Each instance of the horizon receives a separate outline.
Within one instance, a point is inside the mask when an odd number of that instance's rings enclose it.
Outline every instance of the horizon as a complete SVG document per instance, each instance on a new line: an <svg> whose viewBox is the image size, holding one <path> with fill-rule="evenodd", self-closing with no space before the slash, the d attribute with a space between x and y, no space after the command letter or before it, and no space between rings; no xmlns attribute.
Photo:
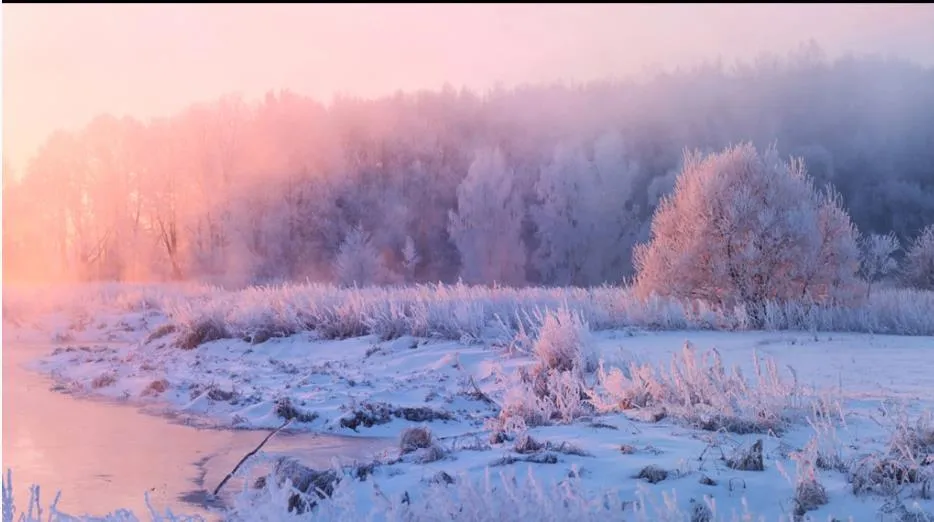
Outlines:
<svg viewBox="0 0 934 522"><path fill-rule="evenodd" d="M101 16L101 5L47 7L23 4L3 7L4 134L3 156L18 178L41 145L56 130L77 131L102 114L145 120L174 115L190 106L232 93L254 102L269 92L290 91L327 104L340 94L369 99L418 90L437 90L446 85L481 93L493 88L560 83L568 85L637 78L650 73L720 61L730 64L768 53L782 55L813 40L830 60L849 54L873 54L913 61L925 66L934 64L934 35L924 29L934 24L934 7L922 4L895 5L735 6L568 5L346 6L334 5L266 6L259 12L255 4L218 7L161 5L107 6L108 17ZM172 39L160 36L168 28L174 31ZM689 51L684 51L684 39L693 39ZM381 25L388 17L396 25Z"/></svg>

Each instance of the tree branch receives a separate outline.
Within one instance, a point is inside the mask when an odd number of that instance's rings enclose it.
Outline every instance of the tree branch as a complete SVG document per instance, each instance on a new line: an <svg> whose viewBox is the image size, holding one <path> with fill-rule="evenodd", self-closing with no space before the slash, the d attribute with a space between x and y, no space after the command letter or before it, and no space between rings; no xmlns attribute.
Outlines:
<svg viewBox="0 0 934 522"><path fill-rule="evenodd" d="M228 473L215 489L212 494L216 497L221 489L238 470L247 459L254 455L275 435L291 423L293 419L287 419L280 427L268 434L258 446L244 456L236 465L231 472Z"/></svg>

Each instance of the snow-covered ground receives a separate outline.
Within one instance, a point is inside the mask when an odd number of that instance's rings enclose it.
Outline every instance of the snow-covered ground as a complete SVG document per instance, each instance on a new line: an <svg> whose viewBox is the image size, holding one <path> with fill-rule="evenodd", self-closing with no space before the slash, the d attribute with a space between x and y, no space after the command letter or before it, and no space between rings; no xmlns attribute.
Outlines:
<svg viewBox="0 0 934 522"><path fill-rule="evenodd" d="M33 365L54 378L62 392L133 402L157 413L168 412L192 423L235 428L275 428L292 418L289 428L352 435L401 437L400 447L343 471L356 477L341 481L332 499L321 503L318 514L349 520L373 512L378 519L443 518L442 512L459 513L458 520L605 519L622 510L625 520L701 520L708 509L724 521L748 513L766 520L793 519L797 510L816 520L925 520L934 510L934 337L822 332L760 331L647 330L645 325L594 331L576 314L541 311L537 327L508 332L483 330L456 340L439 336L388 335L383 331L334 340L320 331L231 333L235 310L214 323L228 335L201 335L210 342L191 343L192 315L216 315L217 303L147 304L147 299L105 299L90 312L77 315L65 308L6 325L5 342L51 334L62 346ZM287 503L275 503L275 480L268 488L240 494L230 518L279 520ZM739 460L761 439L762 470L744 469ZM471 518L470 509L481 510L486 518Z"/></svg>

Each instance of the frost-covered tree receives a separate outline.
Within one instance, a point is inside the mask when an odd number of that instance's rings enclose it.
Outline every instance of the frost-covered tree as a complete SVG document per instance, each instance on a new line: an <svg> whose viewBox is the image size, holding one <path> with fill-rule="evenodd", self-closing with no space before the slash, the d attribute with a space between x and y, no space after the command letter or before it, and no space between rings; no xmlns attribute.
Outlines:
<svg viewBox="0 0 934 522"><path fill-rule="evenodd" d="M838 299L855 286L858 257L855 229L835 193L816 192L800 160L782 161L772 146L762 155L750 144L741 144L712 155L687 154L673 193L665 198L656 211L652 224L650 242L636 248L634 262L637 270L636 291L644 296L654 293L685 298L698 298L725 305L747 304L755 316L767 300L787 301L806 297L821 300Z"/></svg>
<svg viewBox="0 0 934 522"><path fill-rule="evenodd" d="M590 255L592 276L588 282L592 284L616 283L631 275L631 262L633 249L648 219L641 219L642 208L637 202L637 188L642 169L631 157L631 152L619 131L605 132L594 143L593 160L596 171L595 205L593 211L594 232L593 247Z"/></svg>
<svg viewBox="0 0 934 522"><path fill-rule="evenodd" d="M521 237L523 209L520 197L513 188L513 174L506 164L502 152L498 149L484 149L477 152L465 178L457 189L457 211L449 212L449 235L459 251L461 259L461 278L467 284L484 284L497 283L511 285L521 284L525 281L524 272L526 260L526 251Z"/></svg>
<svg viewBox="0 0 934 522"><path fill-rule="evenodd" d="M407 236L402 250L403 262L403 266L406 272L406 277L409 282L414 281L415 277L415 270L421 259L416 248L414 240L411 236Z"/></svg>
<svg viewBox="0 0 934 522"><path fill-rule="evenodd" d="M927 290L934 290L934 225L929 225L923 229L919 236L915 238L907 250L903 265L903 275L905 282L916 288Z"/></svg>
<svg viewBox="0 0 934 522"><path fill-rule="evenodd" d="M533 263L544 281L556 285L582 285L587 277L585 270L595 225L594 214L597 185L596 170L580 147L561 144L557 147L551 161L542 168L535 190L539 202L531 211L537 229L539 244L533 255Z"/></svg>
<svg viewBox="0 0 934 522"><path fill-rule="evenodd" d="M893 256L900 249L900 244L895 234L891 232L885 235L877 234L870 234L862 238L860 242L861 252L860 275L867 283L867 297L870 295L872 284L895 271L897 267L897 263Z"/></svg>
<svg viewBox="0 0 934 522"><path fill-rule="evenodd" d="M674 188L678 173L678 169L672 169L663 175L655 177L651 180L647 188L647 198L649 205L656 206L661 202L664 197L672 192Z"/></svg>
<svg viewBox="0 0 934 522"><path fill-rule="evenodd" d="M542 168L535 190L538 202L530 211L536 226L539 243L533 255L533 260L544 281L552 284L585 286L618 281L625 275L638 225L632 203L637 168L626 156L623 142L619 133L605 133L593 144L592 159L588 158L584 146L564 143L557 146L550 162Z"/></svg>
<svg viewBox="0 0 934 522"><path fill-rule="evenodd" d="M510 190L521 203L522 233L537 268L541 266L539 242L570 249L578 259L572 275L544 277L535 282L590 284L617 280L631 271L632 229L641 242L649 239L648 222L660 198L672 192L685 145L713 153L740 139L779 143L781 156L802 156L815 185L831 182L845 198L854 222L868 233L894 232L904 246L934 219L934 67L866 56L826 60L810 50L783 58L774 56L730 67L712 66L688 67L639 82L595 82L577 86L531 85L481 94L450 88L369 99L341 96L328 105L284 90L251 102L230 98L195 105L145 122L130 118L96 117L85 128L53 133L17 171L16 185L3 184L4 280L111 279L133 280L188 279L227 283L292 279L330 280L337 251L348 231L359 223L371 236L370 243L394 272L405 273L403 246L409 233L418 245L417 280L456 281L462 256L450 234L450 211L458 212L458 190L480 144L497 145L513 173ZM556 168L555 151L561 143L580 150L582 167L556 169L571 172L578 186L555 184L554 204L565 201L595 221L571 234L536 226L536 206L544 201L534 186L544 170ZM823 224L848 226L828 203ZM815 275L806 292L828 285ZM499 236L471 242L501 245Z"/></svg>
<svg viewBox="0 0 934 522"><path fill-rule="evenodd" d="M849 302L856 298L859 285L858 274L860 259L860 252L858 242L859 233L844 206L842 196L829 185L825 190L818 193L816 200L818 206L817 223L820 244L815 261L806 267L801 283L801 296L822 301L837 303ZM799 161L801 166L803 174L803 164Z"/></svg>
<svg viewBox="0 0 934 522"><path fill-rule="evenodd" d="M370 236L358 225L349 232L341 244L334 262L334 271L337 282L343 285L357 285L364 286L376 284L384 284L391 281L391 274L385 265L382 258L370 240Z"/></svg>

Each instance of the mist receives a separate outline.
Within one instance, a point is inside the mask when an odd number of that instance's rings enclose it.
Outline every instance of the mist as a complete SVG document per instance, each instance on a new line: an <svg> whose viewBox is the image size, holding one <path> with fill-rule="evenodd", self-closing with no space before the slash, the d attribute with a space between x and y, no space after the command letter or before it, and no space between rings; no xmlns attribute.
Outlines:
<svg viewBox="0 0 934 522"><path fill-rule="evenodd" d="M301 279L339 281L347 260L366 256L370 283L456 281L591 285L620 282L632 273L631 249L645 239L656 204L673 186L685 148L713 151L741 141L777 146L781 154L801 156L816 181L839 189L859 230L911 239L934 220L934 7L925 5L707 5L257 6L12 6L4 6L4 136L3 243L4 281L193 280L238 284ZM561 201L579 202L578 218L591 232L560 228L547 209ZM580 259L556 260L559 249L577 252Z"/></svg>
<svg viewBox="0 0 934 522"><path fill-rule="evenodd" d="M483 91L499 83L504 86L555 81L584 82L611 77L621 78L694 65L705 60L753 59L762 52L783 53L815 37L831 59L850 52L896 56L928 65L934 63L934 9L929 5L530 5L73 5L53 6L15 4L3 6L4 153L20 171L54 129L77 130L102 113L144 119L168 116L195 102L208 102L225 93L240 93L247 99L259 99L269 90L289 89L326 103L339 92L370 98L405 91L440 88L445 84Z"/></svg>

